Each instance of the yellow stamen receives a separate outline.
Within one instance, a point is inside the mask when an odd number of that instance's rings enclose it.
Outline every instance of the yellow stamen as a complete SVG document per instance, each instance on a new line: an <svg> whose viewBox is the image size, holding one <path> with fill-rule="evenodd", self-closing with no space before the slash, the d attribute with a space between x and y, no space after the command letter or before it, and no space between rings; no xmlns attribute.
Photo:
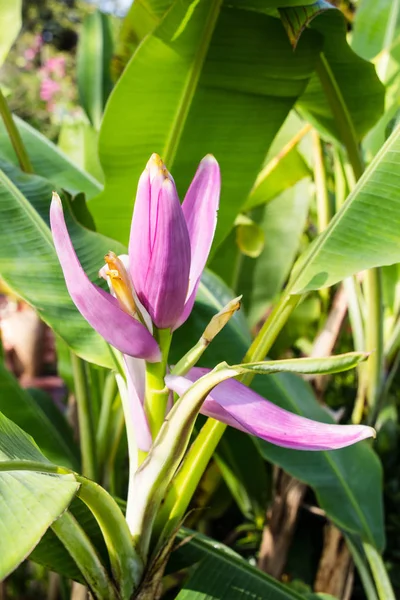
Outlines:
<svg viewBox="0 0 400 600"><path fill-rule="evenodd" d="M129 314L136 317L139 317L139 313L133 296L129 277L124 265L121 260L114 252L109 252L105 257L105 261L108 267L108 271L106 271L106 275L110 278L112 287L118 301L122 309Z"/></svg>

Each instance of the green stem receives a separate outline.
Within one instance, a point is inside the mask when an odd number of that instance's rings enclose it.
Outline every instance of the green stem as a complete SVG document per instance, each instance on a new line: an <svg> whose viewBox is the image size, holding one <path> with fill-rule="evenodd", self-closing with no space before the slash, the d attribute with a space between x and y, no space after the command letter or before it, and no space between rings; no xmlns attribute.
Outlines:
<svg viewBox="0 0 400 600"><path fill-rule="evenodd" d="M346 148L349 160L355 175L356 179L360 178L364 170L363 161L361 155L354 125L338 84L330 67L323 53L321 53L316 65L316 71L331 109L339 132L339 136Z"/></svg>
<svg viewBox="0 0 400 600"><path fill-rule="evenodd" d="M367 388L366 386L367 399L370 410L370 415L372 419L376 416L376 409L382 387L383 371L383 308L382 289L381 270L376 268L368 270L365 276L366 306L367 310L366 335L366 350L371 352L371 356L366 364L367 378Z"/></svg>
<svg viewBox="0 0 400 600"><path fill-rule="evenodd" d="M271 348L281 330L286 323L292 312L297 306L302 298L302 295L290 295L289 290L286 290L267 319L256 337L252 343L244 358L243 362L255 362L263 360ZM252 378L245 377L245 381L251 381Z"/></svg>
<svg viewBox="0 0 400 600"><path fill-rule="evenodd" d="M379 600L396 600L394 592L388 575L381 556L371 544L364 542L363 546L374 580L378 594Z"/></svg>
<svg viewBox="0 0 400 600"><path fill-rule="evenodd" d="M357 546L352 540L349 536L345 536L346 542L351 554L359 575L367 598L367 600L378 600L373 580L372 580L370 572L364 558L361 553Z"/></svg>
<svg viewBox="0 0 400 600"><path fill-rule="evenodd" d="M102 532L109 554L111 567L115 578L120 587L122 600L131 598L133 590L139 585L143 572L143 561L135 549L130 532L123 514L114 499L99 485L75 473L75 477L81 485L77 494L88 507L95 517Z"/></svg>
<svg viewBox="0 0 400 600"><path fill-rule="evenodd" d="M321 140L317 132L313 130L312 135L313 142L314 170L314 179L316 194L318 229L319 234L326 229L332 217L331 210L326 182L326 173Z"/></svg>
<svg viewBox="0 0 400 600"><path fill-rule="evenodd" d="M97 471L96 448L92 410L88 393L87 387L85 367L84 361L75 354L71 352L71 358L74 381L76 402L77 402L79 426L80 442L82 461L82 471L85 476L93 480L97 480Z"/></svg>
<svg viewBox="0 0 400 600"><path fill-rule="evenodd" d="M106 458L107 448L109 440L111 420L112 407L117 394L117 385L114 372L110 372L107 376L103 392L99 420L96 437L97 451L98 461L100 465L104 464Z"/></svg>
<svg viewBox="0 0 400 600"><path fill-rule="evenodd" d="M34 173L33 168L19 132L16 126L6 100L0 88L0 114L3 120L13 147L19 162L21 169L27 173Z"/></svg>
<svg viewBox="0 0 400 600"><path fill-rule="evenodd" d="M170 329L160 329L154 328L153 334L159 345L162 357L160 362L154 363L146 363L146 394L145 407L153 439L158 435L165 418L169 392L164 380L166 375L168 355L172 337Z"/></svg>
<svg viewBox="0 0 400 600"><path fill-rule="evenodd" d="M118 593L108 575L106 570L99 557L95 548L83 529L73 515L67 511L58 519L52 524L52 530L67 550L80 570L87 584L90 588L94 596L100 600L118 600Z"/></svg>

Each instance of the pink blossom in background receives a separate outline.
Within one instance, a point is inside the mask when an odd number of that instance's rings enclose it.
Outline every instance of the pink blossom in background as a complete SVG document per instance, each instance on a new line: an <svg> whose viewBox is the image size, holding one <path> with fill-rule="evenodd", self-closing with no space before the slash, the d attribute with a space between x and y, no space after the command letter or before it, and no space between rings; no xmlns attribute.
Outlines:
<svg viewBox="0 0 400 600"><path fill-rule="evenodd" d="M60 90L60 84L51 79L47 77L48 78L43 79L41 83L40 90L40 96L41 100L48 102L52 100L54 95Z"/></svg>
<svg viewBox="0 0 400 600"><path fill-rule="evenodd" d="M24 54L24 58L29 62L33 61L36 55L37 55L37 51L33 48L32 47L25 50Z"/></svg>
<svg viewBox="0 0 400 600"><path fill-rule="evenodd" d="M58 77L64 77L65 73L65 59L62 55L58 57L54 57L49 59L44 63L43 68L47 73L56 75Z"/></svg>
<svg viewBox="0 0 400 600"><path fill-rule="evenodd" d="M25 60L29 63L33 61L39 52L43 44L43 41L41 35L37 35L34 39L33 43L31 47L25 50L24 55Z"/></svg>

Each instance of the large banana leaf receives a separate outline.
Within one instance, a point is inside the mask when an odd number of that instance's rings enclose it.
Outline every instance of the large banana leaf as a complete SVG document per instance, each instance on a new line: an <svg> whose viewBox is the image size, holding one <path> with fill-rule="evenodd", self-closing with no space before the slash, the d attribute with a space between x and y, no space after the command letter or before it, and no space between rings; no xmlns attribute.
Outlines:
<svg viewBox="0 0 400 600"><path fill-rule="evenodd" d="M88 198L97 194L102 188L101 184L92 176L78 167L55 145L39 132L18 117L14 117L14 119L34 169L35 173L51 181L55 187L65 189L72 193L84 192ZM2 119L0 119L0 157L17 165L18 162Z"/></svg>
<svg viewBox="0 0 400 600"><path fill-rule="evenodd" d="M362 138L376 122L382 114L384 106L384 89L375 72L374 66L361 58L349 47L346 37L346 22L342 12L324 0L319 0L306 10L301 7L285 9L281 9L281 14L288 31L295 32L298 37L307 25L310 28L301 35L306 35L311 31L318 32L324 38L323 54L336 81L348 110L358 139ZM312 77L306 90L298 102L298 107L305 113L309 120L321 127L323 131L340 139L340 135L317 72Z"/></svg>
<svg viewBox="0 0 400 600"><path fill-rule="evenodd" d="M216 245L227 235L250 190L270 144L293 104L304 90L311 76L322 41L321 36L310 33L294 54L278 20L268 16L222 6L222 1L206 0L195 2L176 0L154 31L142 40L111 95L107 105L100 135L100 157L105 175L105 191L89 203L100 231L126 242L129 230L128 222L138 178L152 152L159 152L172 170L181 194L185 192L199 160L207 153L213 153L222 166L223 190L216 239Z"/></svg>
<svg viewBox="0 0 400 600"><path fill-rule="evenodd" d="M355 532L365 540L372 542L378 549L384 546L384 536L382 498L382 471L378 458L368 443L360 443L342 450L326 452L300 452L281 448L256 440L261 452L264 457L305 482L315 490L321 507L325 510L329 518L344 530ZM330 421L330 417L318 403L309 385L294 374L282 374L262 378L256 377L252 387L271 401L282 407L310 418L322 421ZM203 356L200 364L211 367L225 359L230 365L240 362L248 347L243 331L228 326L215 339ZM204 297L200 306L201 312L194 311L186 324L174 334L172 353L175 360L196 342L205 326L215 303L216 288L214 288L214 296L207 309L207 298ZM225 288L223 305L230 292ZM224 289L222 281L219 288Z"/></svg>
<svg viewBox="0 0 400 600"><path fill-rule="evenodd" d="M291 293L299 293L332 285L350 275L366 269L400 262L400 172L399 168L400 144L400 125L387 141L357 184L340 211L331 222L326 230L315 240L301 257L295 267L289 287Z"/></svg>
<svg viewBox="0 0 400 600"><path fill-rule="evenodd" d="M37 310L40 315L68 344L73 350L86 359L105 366L112 365L108 345L91 328L78 312L68 294L61 269L54 248L48 223L49 208L53 186L39 176L23 174L18 168L2 163L3 169L0 173L0 236L2 240L0 247L0 275L9 286ZM94 279L98 277L97 271L103 265L103 255L111 249L120 254L124 250L118 243L88 230L77 223L67 210L69 228L75 248L88 275Z"/></svg>
<svg viewBox="0 0 400 600"><path fill-rule="evenodd" d="M235 6L249 10L256 10L263 13L273 5L279 8L282 20L292 44L303 43L313 33L319 34L323 43L322 51L337 82L348 109L358 137L362 138L374 124L383 112L384 88L378 78L372 65L355 54L348 45L346 37L346 22L342 13L326 0L314 0L314 2L275 2L271 3L261 0L248 1L242 0L235 0ZM312 77L305 92L298 101L298 106L307 117L327 134L339 138L338 131L319 79L316 73ZM359 101L362 96L363 102Z"/></svg>
<svg viewBox="0 0 400 600"><path fill-rule="evenodd" d="M48 528L64 511L69 505L79 486L72 475L62 475L38 473L22 470L12 470L12 463L16 461L34 461L46 465L50 464L30 438L10 420L0 413L0 582L20 564L38 543Z"/></svg>

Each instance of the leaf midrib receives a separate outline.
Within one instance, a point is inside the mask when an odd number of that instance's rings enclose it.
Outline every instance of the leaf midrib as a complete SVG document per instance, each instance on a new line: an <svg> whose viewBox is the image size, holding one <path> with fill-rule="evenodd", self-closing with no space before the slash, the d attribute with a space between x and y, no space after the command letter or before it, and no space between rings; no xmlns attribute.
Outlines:
<svg viewBox="0 0 400 600"><path fill-rule="evenodd" d="M166 164L171 168L177 151L192 101L199 79L211 38L220 10L222 4L222 0L212 0L201 40L187 75L180 102L178 104L169 134L164 146L163 155Z"/></svg>
<svg viewBox="0 0 400 600"><path fill-rule="evenodd" d="M320 250L329 240L352 206L357 196L361 194L370 180L371 174L373 174L383 158L392 148L397 143L400 133L400 124L396 131L387 141L382 147L360 179L358 183L349 196L346 202L341 210L331 222L328 228L317 240L312 251L309 254L300 271L295 277L293 281L288 284L287 292L291 295L303 293L304 287L296 287L296 283L303 278L304 273Z"/></svg>

